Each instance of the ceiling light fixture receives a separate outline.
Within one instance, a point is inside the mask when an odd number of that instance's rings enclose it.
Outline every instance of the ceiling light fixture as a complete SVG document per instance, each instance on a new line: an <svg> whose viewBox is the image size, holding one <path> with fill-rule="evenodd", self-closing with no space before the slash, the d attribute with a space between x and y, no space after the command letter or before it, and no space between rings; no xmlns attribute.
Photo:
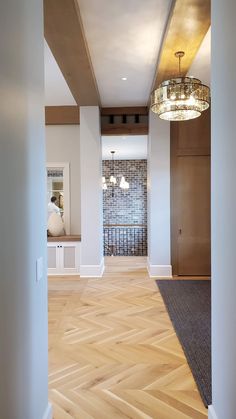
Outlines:
<svg viewBox="0 0 236 419"><path fill-rule="evenodd" d="M193 119L199 117L203 111L209 107L210 101L210 91L209 87L201 83L199 79L192 77L181 77L181 60L185 54L183 51L179 51L174 54L179 60L179 77L168 80L162 82L157 89L152 92L151 97L151 110L155 113L162 119L170 121L181 121Z"/></svg>
<svg viewBox="0 0 236 419"><path fill-rule="evenodd" d="M102 176L102 189L104 190L108 190L108 186L111 186L112 188L112 197L114 197L114 186L117 185L117 180L115 176L114 157L115 151L111 151L112 158L111 163L111 174L109 180L109 182L107 182L105 176ZM124 176L121 176L120 182L119 183L119 187L122 189L129 189L129 182L126 181Z"/></svg>
<svg viewBox="0 0 236 419"><path fill-rule="evenodd" d="M127 77L122 77L121 80L123 81L127 81Z"/></svg>

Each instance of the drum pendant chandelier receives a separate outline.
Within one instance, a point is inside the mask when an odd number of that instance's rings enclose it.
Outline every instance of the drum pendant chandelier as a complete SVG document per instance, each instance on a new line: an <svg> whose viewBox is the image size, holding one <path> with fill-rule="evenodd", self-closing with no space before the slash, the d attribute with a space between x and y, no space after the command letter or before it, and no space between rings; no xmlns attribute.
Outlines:
<svg viewBox="0 0 236 419"><path fill-rule="evenodd" d="M151 95L151 110L155 113L162 119L170 121L181 121L193 119L199 117L203 111L209 107L210 101L210 90L208 86L202 84L199 79L192 77L181 77L181 58L186 54L182 51L179 51L174 54L179 60L179 76L175 78L162 82L159 86Z"/></svg>

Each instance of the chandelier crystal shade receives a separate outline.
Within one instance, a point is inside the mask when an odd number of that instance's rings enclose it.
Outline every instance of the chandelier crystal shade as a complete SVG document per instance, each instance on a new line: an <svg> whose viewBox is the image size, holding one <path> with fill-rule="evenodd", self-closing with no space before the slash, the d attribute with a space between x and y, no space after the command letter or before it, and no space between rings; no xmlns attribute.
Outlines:
<svg viewBox="0 0 236 419"><path fill-rule="evenodd" d="M154 113L157 113L160 118L169 121L180 121L193 119L199 117L203 111L209 107L210 101L210 89L205 85L203 85L199 79L192 77L182 77L180 76L175 78L162 82L158 88L151 94L151 108ZM180 72L180 59L184 56L184 52L180 51L175 54L179 59L179 74Z"/></svg>

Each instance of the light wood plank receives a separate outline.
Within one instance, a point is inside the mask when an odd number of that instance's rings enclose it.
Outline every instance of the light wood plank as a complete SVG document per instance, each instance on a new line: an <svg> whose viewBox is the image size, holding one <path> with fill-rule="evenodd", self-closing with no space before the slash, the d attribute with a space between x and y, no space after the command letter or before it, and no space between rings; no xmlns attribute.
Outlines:
<svg viewBox="0 0 236 419"><path fill-rule="evenodd" d="M65 236L48 236L47 239L48 242L74 242L78 241L79 243L81 240L81 235L67 235Z"/></svg>

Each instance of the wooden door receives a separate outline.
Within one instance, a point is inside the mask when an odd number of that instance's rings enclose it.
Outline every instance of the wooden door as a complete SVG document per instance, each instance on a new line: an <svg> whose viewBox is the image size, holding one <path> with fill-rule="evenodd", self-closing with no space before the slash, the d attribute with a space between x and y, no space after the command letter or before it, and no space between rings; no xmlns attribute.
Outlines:
<svg viewBox="0 0 236 419"><path fill-rule="evenodd" d="M210 275L211 271L210 266L211 253L210 232L210 110L204 112L202 116L194 120L182 122L171 123L171 244L172 266L174 275Z"/></svg>
<svg viewBox="0 0 236 419"><path fill-rule="evenodd" d="M178 173L177 206L178 210L177 219L177 241L178 263L178 275L210 275L210 156L178 156Z"/></svg>

